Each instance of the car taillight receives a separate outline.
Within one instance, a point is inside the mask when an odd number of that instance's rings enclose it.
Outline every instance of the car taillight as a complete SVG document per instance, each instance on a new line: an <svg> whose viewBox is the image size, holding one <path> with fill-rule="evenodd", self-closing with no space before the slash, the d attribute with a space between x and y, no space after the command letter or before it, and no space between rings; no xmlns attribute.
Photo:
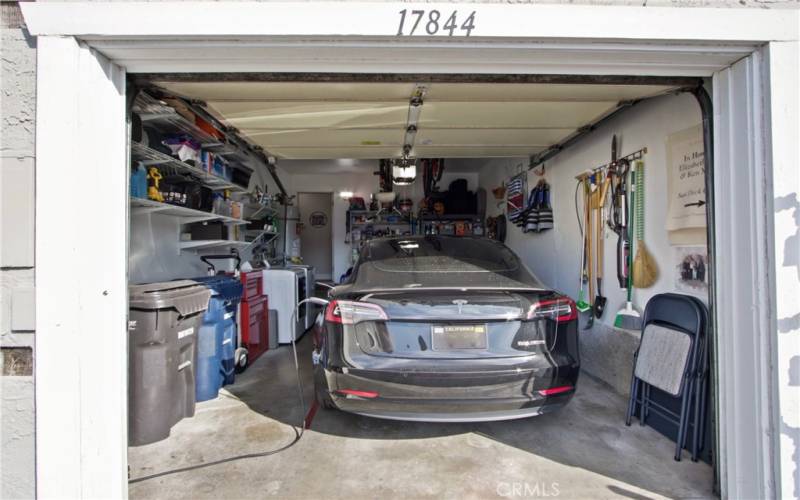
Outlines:
<svg viewBox="0 0 800 500"><path fill-rule="evenodd" d="M573 390L573 386L567 385L569 386L561 386L549 388L548 389L538 390L538 393L543 396L549 396L564 393Z"/></svg>
<svg viewBox="0 0 800 500"><path fill-rule="evenodd" d="M367 391L347 389L339 389L334 392L340 395L347 397L348 396L363 398L373 399L378 397L380 395L376 392L372 391Z"/></svg>
<svg viewBox="0 0 800 500"><path fill-rule="evenodd" d="M527 315L527 319L550 319L560 323L577 319L577 309L575 304L570 298L564 297L560 298L540 301L531 305Z"/></svg>
<svg viewBox="0 0 800 500"><path fill-rule="evenodd" d="M327 306L325 316L326 321L334 323L350 325L365 321L387 320L388 317L383 309L378 305L362 302L339 300L333 300Z"/></svg>

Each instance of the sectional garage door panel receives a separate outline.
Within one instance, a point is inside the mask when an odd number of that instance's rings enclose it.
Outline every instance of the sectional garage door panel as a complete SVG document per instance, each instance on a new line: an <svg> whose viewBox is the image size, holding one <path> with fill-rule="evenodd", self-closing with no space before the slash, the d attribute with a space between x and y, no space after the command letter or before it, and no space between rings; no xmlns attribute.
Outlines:
<svg viewBox="0 0 800 500"><path fill-rule="evenodd" d="M417 134L416 145L421 146L437 146L460 145L468 146L483 145L491 145L540 147L544 148L571 133L574 129L461 129L436 129L424 128Z"/></svg>
<svg viewBox="0 0 800 500"><path fill-rule="evenodd" d="M393 129L368 129L323 129L319 130L311 129L265 130L259 131L247 130L247 137L271 150L280 147L350 147L373 146L392 146L401 149L404 136Z"/></svg>
<svg viewBox="0 0 800 500"><path fill-rule="evenodd" d="M350 82L223 82L155 82L155 84L167 88L171 91L186 97L212 101L269 101L294 100L331 101L342 100L389 101L393 100L406 101L414 90L415 85L411 83L372 83Z"/></svg>
<svg viewBox="0 0 800 500"><path fill-rule="evenodd" d="M363 146L361 147L277 147L270 150L270 153L278 158L289 159L327 159L336 158L359 159L376 159L398 157L402 154L402 147L372 146Z"/></svg>
<svg viewBox="0 0 800 500"><path fill-rule="evenodd" d="M524 146L511 146L461 145L459 146L415 146L412 155L421 158L480 158L523 157L543 150L545 148L540 148Z"/></svg>
<svg viewBox="0 0 800 500"><path fill-rule="evenodd" d="M487 101L554 101L558 102L581 101L596 101L615 102L626 100L644 98L664 93L672 87L645 85L603 85L581 84L544 84L534 85L499 83L490 84L478 83L474 84L466 83L435 83L430 85L426 98L429 102L456 101L466 102Z"/></svg>
<svg viewBox="0 0 800 500"><path fill-rule="evenodd" d="M577 128L590 123L616 106L617 101L583 102L487 102L425 102L420 119L420 128L427 127L438 128L452 124L462 127L489 128L522 128L526 127L557 128Z"/></svg>
<svg viewBox="0 0 800 500"><path fill-rule="evenodd" d="M401 133L406 123L408 108L408 102L337 102L315 101L261 102L242 102L212 101L208 104L219 113L229 123L246 132L251 129L346 128L362 127L397 128Z"/></svg>
<svg viewBox="0 0 800 500"><path fill-rule="evenodd" d="M229 81L217 82L156 80L156 84L168 92L205 101L211 113L236 128L271 155L281 158L302 159L374 159L398 157L402 155L411 98L420 92L423 100L418 119L411 156L460 158L481 157L523 157L537 153L571 136L580 128L591 124L616 109L620 102L645 98L665 93L672 88L659 84L647 85L567 83L482 83L430 81L371 81L367 74L364 81Z"/></svg>

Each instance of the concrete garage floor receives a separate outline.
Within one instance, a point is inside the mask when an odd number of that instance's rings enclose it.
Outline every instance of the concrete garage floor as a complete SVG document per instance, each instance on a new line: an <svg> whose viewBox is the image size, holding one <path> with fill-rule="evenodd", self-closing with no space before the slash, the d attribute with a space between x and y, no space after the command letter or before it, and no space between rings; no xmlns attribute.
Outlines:
<svg viewBox="0 0 800 500"><path fill-rule="evenodd" d="M673 443L652 429L638 425L624 426L626 400L589 376L582 376L576 396L562 411L522 420L469 424L436 424L388 421L323 410L318 411L311 427L295 445L275 455L241 460L130 484L130 498L261 498L271 496L282 498L477 498L518 497L605 498L712 498L712 469L707 464L673 460ZM281 347L262 356L215 400L198 404L195 417L177 423L168 439L149 445L129 449L130 477L134 478L236 455L280 448L295 439L294 426L302 420L296 389L291 347ZM307 402L312 400L310 335L305 336L299 346Z"/></svg>

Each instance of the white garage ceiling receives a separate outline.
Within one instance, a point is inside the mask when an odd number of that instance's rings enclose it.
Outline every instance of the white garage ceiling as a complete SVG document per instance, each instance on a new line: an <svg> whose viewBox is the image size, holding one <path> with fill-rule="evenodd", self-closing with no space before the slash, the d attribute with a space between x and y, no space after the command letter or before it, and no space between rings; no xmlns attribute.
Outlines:
<svg viewBox="0 0 800 500"><path fill-rule="evenodd" d="M206 102L210 111L221 120L237 128L254 143L280 159L375 159L401 156L410 100L418 83L330 82L155 82L157 85L172 93ZM652 85L626 85L491 83L430 83L420 82L426 89L412 156L458 158L527 156L544 150L615 109L620 101L644 98L667 92L671 87Z"/></svg>

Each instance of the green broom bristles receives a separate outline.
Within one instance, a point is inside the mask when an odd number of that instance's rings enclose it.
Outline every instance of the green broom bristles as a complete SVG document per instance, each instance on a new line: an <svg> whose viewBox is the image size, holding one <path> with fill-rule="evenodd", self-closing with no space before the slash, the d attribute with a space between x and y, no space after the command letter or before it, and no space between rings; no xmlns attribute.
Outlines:
<svg viewBox="0 0 800 500"><path fill-rule="evenodd" d="M591 307L585 300L584 291L585 290L581 289L579 295L577 302L576 301L576 306L579 312L584 312L588 311Z"/></svg>

